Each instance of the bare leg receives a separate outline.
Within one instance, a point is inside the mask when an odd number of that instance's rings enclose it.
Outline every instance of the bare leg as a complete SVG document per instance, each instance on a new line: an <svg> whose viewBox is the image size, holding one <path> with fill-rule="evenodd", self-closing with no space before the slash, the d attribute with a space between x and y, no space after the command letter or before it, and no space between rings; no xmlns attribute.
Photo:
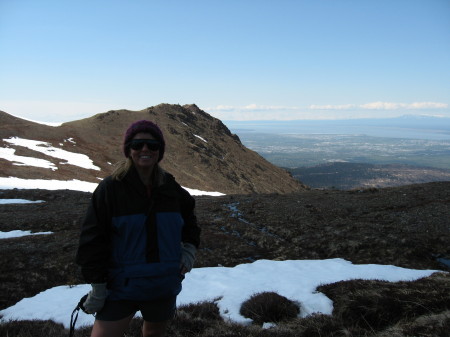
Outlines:
<svg viewBox="0 0 450 337"><path fill-rule="evenodd" d="M107 321L95 320L91 334L91 337L122 337L125 331L128 327L130 322L134 315L134 314L123 319L116 321Z"/></svg>
<svg viewBox="0 0 450 337"><path fill-rule="evenodd" d="M144 321L143 327L142 330L143 337L161 337L165 336L166 329L169 321L157 322L152 322Z"/></svg>

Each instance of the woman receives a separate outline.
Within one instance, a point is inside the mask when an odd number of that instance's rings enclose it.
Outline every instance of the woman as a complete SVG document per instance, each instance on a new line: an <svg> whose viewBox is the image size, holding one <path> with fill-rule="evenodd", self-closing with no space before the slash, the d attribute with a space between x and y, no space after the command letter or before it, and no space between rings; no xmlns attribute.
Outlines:
<svg viewBox="0 0 450 337"><path fill-rule="evenodd" d="M165 149L164 137L159 127L150 121L141 120L130 125L125 134L123 148L126 160L120 164L110 177L105 178L95 190L82 227L79 246L76 258L86 282L93 286L83 306L87 313L96 313L96 319L90 337L113 336L122 336L136 312L140 311L144 320L142 331L143 336L164 336L168 322L174 316L177 295L181 290L181 283L185 273L192 269L199 242L200 229L197 224L194 212L195 200L175 180L171 175L160 168L159 163L163 157Z"/></svg>

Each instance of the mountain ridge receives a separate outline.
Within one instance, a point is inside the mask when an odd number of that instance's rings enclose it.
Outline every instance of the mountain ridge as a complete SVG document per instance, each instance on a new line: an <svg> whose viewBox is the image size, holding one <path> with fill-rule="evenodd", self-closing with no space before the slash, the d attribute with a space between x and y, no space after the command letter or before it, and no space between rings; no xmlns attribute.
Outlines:
<svg viewBox="0 0 450 337"><path fill-rule="evenodd" d="M245 147L240 141L238 136L233 134L219 119L214 118L193 104L186 105L161 104L138 111L122 110L112 110L79 120L63 123L59 126L49 126L21 119L0 111L0 147L14 149L16 155L38 158L48 160L58 168L53 171L42 168L16 165L12 162L1 158L2 176L11 176L26 179L56 179L65 180L76 179L84 181L95 182L109 174L113 169L112 164L124 159L121 147L124 131L135 120L146 119L156 122L162 130L166 140L166 153L161 165L175 176L182 185L190 188L227 193L290 193L306 188L285 170L270 163L255 152ZM4 141L13 137L37 140L45 142L56 148L87 155L100 170L84 169L65 163L60 160L18 145L13 145Z"/></svg>

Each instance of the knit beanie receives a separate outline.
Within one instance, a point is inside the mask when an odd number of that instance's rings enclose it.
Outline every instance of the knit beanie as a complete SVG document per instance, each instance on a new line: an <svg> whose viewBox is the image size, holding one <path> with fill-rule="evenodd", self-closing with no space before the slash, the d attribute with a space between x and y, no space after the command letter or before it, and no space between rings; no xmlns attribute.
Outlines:
<svg viewBox="0 0 450 337"><path fill-rule="evenodd" d="M155 139L159 141L161 145L160 145L158 162L162 160L164 154L165 148L165 143L163 135L161 130L158 125L150 121L144 120L140 120L131 124L128 128L124 136L123 149L124 155L128 158L130 155L130 143L136 134L141 133L150 133Z"/></svg>

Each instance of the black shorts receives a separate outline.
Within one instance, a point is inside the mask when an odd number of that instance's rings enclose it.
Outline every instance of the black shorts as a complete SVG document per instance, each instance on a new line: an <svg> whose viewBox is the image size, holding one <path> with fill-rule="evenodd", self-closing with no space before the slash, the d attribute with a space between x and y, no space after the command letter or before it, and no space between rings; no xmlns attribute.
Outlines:
<svg viewBox="0 0 450 337"><path fill-rule="evenodd" d="M112 301L106 300L104 307L96 315L96 320L109 321L115 321L120 320L135 314L138 311L140 311L144 320L150 322L162 322L173 318L176 310L176 297L172 297L167 299L161 299L150 301L134 301L124 300Z"/></svg>

